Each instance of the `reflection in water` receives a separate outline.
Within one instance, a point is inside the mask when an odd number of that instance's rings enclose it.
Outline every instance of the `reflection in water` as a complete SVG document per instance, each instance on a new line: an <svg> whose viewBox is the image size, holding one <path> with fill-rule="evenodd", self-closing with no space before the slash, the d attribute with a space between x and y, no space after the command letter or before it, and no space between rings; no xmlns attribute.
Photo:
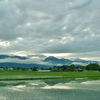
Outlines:
<svg viewBox="0 0 100 100"><path fill-rule="evenodd" d="M30 78L49 78L53 77L57 78L58 77L62 77L60 76L37 76L25 75L7 75L9 76L4 75L2 76L0 76L0 79L17 79L15 78L19 79Z"/></svg>
<svg viewBox="0 0 100 100"><path fill-rule="evenodd" d="M0 82L0 100L100 100L100 94L99 96L100 90L100 80L89 80L85 78L86 79L78 78L75 80L68 79L64 79L42 80L25 81L4 81Z"/></svg>
<svg viewBox="0 0 100 100"><path fill-rule="evenodd" d="M60 85L48 86L48 85L44 87L41 88L44 89L74 89L74 88L66 86L59 86L62 85L61 83Z"/></svg>
<svg viewBox="0 0 100 100"><path fill-rule="evenodd" d="M14 86L23 85L27 83L25 82L11 82L7 81L5 82L0 82L0 87L7 86Z"/></svg>

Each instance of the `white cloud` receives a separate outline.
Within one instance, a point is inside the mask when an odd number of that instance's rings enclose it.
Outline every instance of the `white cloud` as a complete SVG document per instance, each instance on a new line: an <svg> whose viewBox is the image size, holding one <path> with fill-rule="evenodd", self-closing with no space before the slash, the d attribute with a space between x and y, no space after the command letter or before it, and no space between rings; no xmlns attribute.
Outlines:
<svg viewBox="0 0 100 100"><path fill-rule="evenodd" d="M10 42L8 41L4 41L0 40L0 46L5 47L9 47L10 46Z"/></svg>
<svg viewBox="0 0 100 100"><path fill-rule="evenodd" d="M100 45L99 47L100 41L100 15L99 11L100 7L99 5L100 1L98 0L86 0L82 1L78 0L45 0L41 1L29 0L30 1L24 0L26 1L20 0L12 0L14 1L7 0L7 2L3 1L0 2L0 20L1 18L0 27L0 45L1 53L6 53L17 52L26 51L25 55L29 55L31 53L48 53L50 54L55 53L55 54L59 53L63 55L65 53L73 53L71 54L77 53L76 57L83 57L80 53L82 53L85 55L85 53L92 52L90 53L100 51ZM71 55L68 57L72 57ZM89 58L90 54L88 57Z"/></svg>

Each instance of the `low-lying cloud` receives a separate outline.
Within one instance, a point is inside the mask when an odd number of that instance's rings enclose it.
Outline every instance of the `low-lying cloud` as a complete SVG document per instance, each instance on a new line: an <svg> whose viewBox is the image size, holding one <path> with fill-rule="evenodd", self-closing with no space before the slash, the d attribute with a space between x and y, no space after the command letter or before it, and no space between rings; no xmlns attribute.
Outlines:
<svg viewBox="0 0 100 100"><path fill-rule="evenodd" d="M0 55L0 59L13 58L15 58L23 60L29 59L27 57L15 56L4 55Z"/></svg>

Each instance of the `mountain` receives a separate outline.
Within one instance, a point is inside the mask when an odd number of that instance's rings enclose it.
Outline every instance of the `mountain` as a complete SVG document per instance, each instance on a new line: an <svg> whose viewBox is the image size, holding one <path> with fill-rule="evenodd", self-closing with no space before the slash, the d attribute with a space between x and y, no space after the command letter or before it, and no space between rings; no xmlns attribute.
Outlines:
<svg viewBox="0 0 100 100"><path fill-rule="evenodd" d="M6 68L6 67L10 68L15 67L21 67L26 68L35 67L42 68L46 68L53 67L51 65L47 65L37 64L31 64L19 63L14 63L6 62L2 62L4 63L0 63L0 68L1 66Z"/></svg>
<svg viewBox="0 0 100 100"><path fill-rule="evenodd" d="M97 63L98 65L98 61L88 61L80 59L63 59L65 58L59 59L55 57L51 56L46 58L42 61L47 63L49 64L44 65L46 64L42 65L44 64L33 64L35 63L29 64L23 63L19 63L5 62L0 63L0 67L9 67L7 68L17 67L30 68L31 67L44 68L48 68L52 67L56 65L56 66L59 65L68 65L72 64L79 65L86 65L92 63ZM21 59L23 59L22 57Z"/></svg>
<svg viewBox="0 0 100 100"><path fill-rule="evenodd" d="M44 62L48 62L50 64L55 64L53 65L58 64L62 64L71 63L69 59L66 59L62 58L64 59L59 59L55 57L51 56L49 57L48 57L42 61Z"/></svg>
<svg viewBox="0 0 100 100"><path fill-rule="evenodd" d="M98 61L91 61L83 60L78 58L74 59L63 59L65 58L59 59L55 57L51 56L46 58L42 61L44 62L48 62L48 64L57 65L61 64L62 65L66 65L64 64L68 65L72 64L79 65L83 65L81 64L85 65L91 63L98 63Z"/></svg>

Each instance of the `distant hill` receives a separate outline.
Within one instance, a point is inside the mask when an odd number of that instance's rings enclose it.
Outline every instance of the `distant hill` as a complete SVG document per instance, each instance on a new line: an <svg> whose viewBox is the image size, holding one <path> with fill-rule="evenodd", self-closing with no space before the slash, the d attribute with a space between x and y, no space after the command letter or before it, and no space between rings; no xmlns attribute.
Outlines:
<svg viewBox="0 0 100 100"><path fill-rule="evenodd" d="M55 57L52 56L48 57L42 61L47 62L48 62L48 63L56 65L54 64L66 64L66 63L70 64L72 62L68 59L59 59Z"/></svg>
<svg viewBox="0 0 100 100"><path fill-rule="evenodd" d="M67 64L66 65L74 64L76 65L87 64L94 63L98 63L98 61L89 61L76 58L78 59L63 59L65 58L59 59L55 57L51 56L46 58L42 61L44 62L48 62L48 64L57 65L62 64L63 65Z"/></svg>
<svg viewBox="0 0 100 100"><path fill-rule="evenodd" d="M51 65L47 65L37 64L30 64L20 63L16 63L6 62L2 62L4 63L0 63L0 67L3 66L1 67L6 67L10 68L15 67L21 67L26 68L35 67L42 68L46 68L53 67Z"/></svg>
<svg viewBox="0 0 100 100"><path fill-rule="evenodd" d="M68 65L72 64L79 65L84 65L92 63L97 63L98 65L98 61L88 61L80 59L76 58L78 59L63 59L65 58L59 59L55 57L51 56L46 58L42 61L45 62L49 63L47 65L43 64L45 65L41 64L35 64L33 63L29 64L23 63L19 63L5 62L0 63L0 67L9 67L7 68L17 67L30 68L31 67L44 68L49 68L54 66L63 65ZM23 59L22 57L21 59Z"/></svg>

